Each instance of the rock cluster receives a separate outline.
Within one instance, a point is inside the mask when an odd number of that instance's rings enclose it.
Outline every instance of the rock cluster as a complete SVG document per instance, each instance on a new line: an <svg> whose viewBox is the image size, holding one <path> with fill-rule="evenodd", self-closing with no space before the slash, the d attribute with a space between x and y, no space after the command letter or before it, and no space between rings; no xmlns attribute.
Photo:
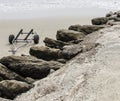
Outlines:
<svg viewBox="0 0 120 101"><path fill-rule="evenodd" d="M92 20L92 24L95 25L106 25L104 24L108 25L112 25L110 26L115 25L116 25L120 24L119 20L120 22L120 11L115 12L109 11L111 12L107 13L105 17L93 18Z"/></svg>
<svg viewBox="0 0 120 101"><path fill-rule="evenodd" d="M9 98L10 99L14 99L12 98L17 97L15 96L30 89L31 87L32 89L32 85L30 85L24 82L13 80L4 80L0 82L0 87L1 95L0 96Z"/></svg>
<svg viewBox="0 0 120 101"><path fill-rule="evenodd" d="M26 91L33 87L34 87L33 82L36 80L41 79L45 77L50 74L51 70L53 70L55 71L59 69L64 66L64 64L56 61L49 61L49 62L44 60L35 58L36 57L28 56L8 56L0 59L0 91L0 97L2 97L10 99L14 99L17 95Z"/></svg>
<svg viewBox="0 0 120 101"><path fill-rule="evenodd" d="M100 44L96 43L89 43L86 39L86 35L87 37L89 33L90 34L100 30L100 29L113 25L118 24L120 20L120 12L117 12L113 13L111 12L107 14L106 17L95 18L91 20L93 25L72 25L67 29L58 30L56 34L56 39L52 39L47 37L44 39L45 46L35 46L31 47L29 52L30 54L30 56L10 56L4 57L0 59L0 97L11 99L13 99L18 95L28 90L34 86L33 82L36 80L44 78L48 76L51 72L51 71L55 71L61 68L69 61L78 54L81 53L88 51L98 46Z"/></svg>

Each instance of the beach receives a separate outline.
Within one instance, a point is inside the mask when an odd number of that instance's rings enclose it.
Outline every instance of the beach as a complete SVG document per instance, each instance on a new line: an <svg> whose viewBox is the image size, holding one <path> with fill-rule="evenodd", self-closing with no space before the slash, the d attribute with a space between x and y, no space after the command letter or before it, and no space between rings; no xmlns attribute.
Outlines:
<svg viewBox="0 0 120 101"><path fill-rule="evenodd" d="M1 34L0 41L0 48L1 46L0 53L0 57L11 55L12 55L12 52L9 52L13 46L9 44L8 39L8 38L10 34L14 34L16 36L18 32L22 29L26 32L29 32L32 28L38 35L39 33L40 41L38 45L44 45L43 41L45 37L49 37L55 39L57 30L62 29L69 29L67 28L71 25L79 24L80 25L90 25L91 23L91 19L97 17L103 16L108 12L112 10L113 11L117 9L119 9L118 6L118 1L116 1L117 3L116 3L112 0L108 2L107 0L103 1L104 0L100 1L95 0L92 2L89 0L84 1L80 0L76 1L72 0L62 1L64 0L58 1L60 0L53 1L55 0L34 0L36 1L28 0L22 0L18 1L12 0L10 3L9 0L3 1L5 0L1 0L0 3L0 36ZM16 46L14 47L18 50L17 51L15 55L19 55L23 54L28 55L29 53L29 48L35 44L31 44L31 43L26 45L26 43L18 43L14 45ZM23 34L22 37L24 37ZM116 7L117 5L117 8L114 7ZM23 46L25 47L20 47Z"/></svg>
<svg viewBox="0 0 120 101"><path fill-rule="evenodd" d="M65 0L67 1L62 0L58 1L60 0L53 1L55 0L34 0L36 1L30 0L17 0L19 1L12 0L9 3L9 0L3 1L5 0L1 0L0 3L0 48L1 46L0 53L0 57L6 56L8 55L12 55L12 53L7 51L11 50L11 46L8 41L8 38L10 34L14 34L16 36L18 32L22 29L26 32L29 32L32 28L40 37L40 41L38 45L44 45L43 41L45 37L55 38L55 37L57 30L62 29L69 29L67 28L71 25L79 24L80 25L90 25L91 23L91 19L97 17L103 16L108 12L111 10L114 11L115 9L119 9L118 6L118 3L115 3L114 0L112 0L108 2L107 0L103 0L101 1L95 0L91 2L90 0L83 1L81 0L77 0L77 2L73 0ZM26 54L27 56L29 53L29 48L34 45L30 43L21 48L17 50L16 55ZM17 48L21 46L22 45L27 44L25 43L18 43L14 46ZM116 6L117 6L117 8L115 8Z"/></svg>
<svg viewBox="0 0 120 101"><path fill-rule="evenodd" d="M16 101L81 101L117 101L120 99L119 82L120 73L119 69L120 63L119 64L120 56L120 34L119 36L120 28L120 13L119 0L84 0L36 0L0 0L0 101L9 101L9 99ZM12 44L9 43L9 36L14 34L15 38L21 29L23 29L23 33L29 33L32 28L34 33L39 35L39 43L35 44L33 38L33 34L28 38L32 40L19 42L16 41ZM23 34L18 38L23 39L27 36Z"/></svg>
<svg viewBox="0 0 120 101"><path fill-rule="evenodd" d="M102 9L96 8L98 9L92 8L76 8L70 9L72 8L67 9L61 8L63 9L46 9L35 12L33 11L29 12L15 13L11 13L9 18L8 16L4 17L6 15L1 16L0 23L0 31L1 35L0 40L0 46L1 48L0 53L0 57L11 55L12 55L11 49L12 45L9 44L8 39L8 38L10 34L14 34L16 36L20 30L21 29L25 30L24 31L24 32L28 32L32 29L34 29L34 33L35 32L39 35L40 39L38 46L39 45L44 45L43 41L45 37L49 37L55 39L57 30L62 29L68 29L69 26L72 25L78 24L83 25L89 25L91 24L91 20L92 18L104 15L108 10L104 9ZM17 43L15 44L15 48L18 48L16 53L15 55L20 55L22 54L29 55L29 49L30 47L36 45L32 43L34 42L25 45L27 43ZM91 12L88 11L91 10ZM21 36L24 37L24 35ZM33 36L29 37L32 38L32 37ZM21 47L22 46L23 44L23 47ZM97 13L96 11L97 9ZM41 13L38 13L39 12Z"/></svg>
<svg viewBox="0 0 120 101"><path fill-rule="evenodd" d="M81 20L72 18L68 19L64 19L66 18L61 19L61 18L56 19L50 18L52 19L35 19L23 20L25 19L19 20L9 20L1 21L0 27L1 29L0 31L1 35L0 39L1 43L0 57L6 56L8 55L12 55L12 52L7 52L10 50L11 50L12 45L9 44L8 38L10 34L14 34L16 36L20 30L20 29L24 29L24 32L28 32L32 29L34 29L35 32L39 35L40 39L38 46L39 45L44 45L43 41L45 37L49 37L55 39L55 35L58 29L64 29L68 27L73 24L77 23ZM24 46L17 50L16 55L26 54L27 56L29 53L29 48L34 45L36 44L32 43L34 42L30 43ZM16 48L22 45L26 44L26 42L24 43L17 43L15 44ZM88 23L87 20L86 23ZM24 37L24 35L21 36ZM32 36L31 34L31 36L30 39Z"/></svg>

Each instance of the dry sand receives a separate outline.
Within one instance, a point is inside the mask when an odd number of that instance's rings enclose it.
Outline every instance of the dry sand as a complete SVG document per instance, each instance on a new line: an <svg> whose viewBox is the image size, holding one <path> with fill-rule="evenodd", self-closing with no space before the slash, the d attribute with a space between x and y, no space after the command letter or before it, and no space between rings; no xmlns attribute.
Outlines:
<svg viewBox="0 0 120 101"><path fill-rule="evenodd" d="M44 18L36 19L24 19L18 20L20 19L14 20L0 20L0 58L4 56L12 55L12 53L8 51L11 50L12 45L9 44L8 39L8 38L10 34L14 34L16 36L19 31L21 28L24 29L25 32L29 32L33 27L34 31L38 33L40 37L40 43L37 45L44 45L43 41L45 37L55 38L56 33L58 29L67 29L70 25L77 24L90 24L90 19L92 18L84 17L58 17L56 18L52 17L50 18L46 18L42 19ZM27 54L25 55L29 54L29 49L32 45L33 46L35 45L32 43L26 45L25 44L26 43L18 43L15 45L16 47L17 48L22 45L25 45L25 46L17 50L16 55ZM22 36L24 37L23 34Z"/></svg>

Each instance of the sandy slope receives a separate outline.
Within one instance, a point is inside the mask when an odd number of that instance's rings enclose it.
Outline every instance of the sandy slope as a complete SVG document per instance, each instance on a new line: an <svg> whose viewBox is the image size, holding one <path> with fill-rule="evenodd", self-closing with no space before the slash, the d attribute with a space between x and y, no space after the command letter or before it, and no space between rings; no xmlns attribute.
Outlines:
<svg viewBox="0 0 120 101"><path fill-rule="evenodd" d="M120 26L114 26L110 28L103 29L90 35L85 38L89 42L97 42L101 44L101 45L94 50L94 49L88 52L86 52L82 54L80 54L72 60L62 69L52 74L48 77L42 80L35 82L35 87L26 93L21 95L14 100L17 101L119 101L120 97L120 46Z"/></svg>

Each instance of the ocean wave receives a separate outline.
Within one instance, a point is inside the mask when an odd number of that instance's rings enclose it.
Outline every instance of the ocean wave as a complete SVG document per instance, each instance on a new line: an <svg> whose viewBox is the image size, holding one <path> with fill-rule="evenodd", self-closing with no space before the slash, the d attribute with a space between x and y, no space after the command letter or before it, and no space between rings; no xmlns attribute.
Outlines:
<svg viewBox="0 0 120 101"><path fill-rule="evenodd" d="M0 0L0 11L5 12L16 12L21 11L25 10L23 11L37 10L45 8L75 8L90 7L96 7L108 9L113 9L117 10L120 9L120 5L119 7L120 3L119 0Z"/></svg>

